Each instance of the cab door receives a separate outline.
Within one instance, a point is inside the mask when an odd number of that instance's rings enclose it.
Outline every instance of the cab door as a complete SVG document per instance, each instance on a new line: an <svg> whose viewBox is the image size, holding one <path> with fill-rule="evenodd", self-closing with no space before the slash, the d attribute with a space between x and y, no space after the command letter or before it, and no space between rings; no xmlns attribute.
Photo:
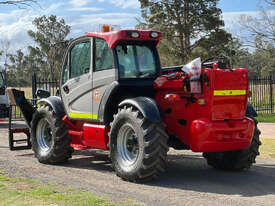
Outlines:
<svg viewBox="0 0 275 206"><path fill-rule="evenodd" d="M117 79L117 70L115 69L113 52L112 51L108 46L107 42L104 39L100 38L94 38L94 53L93 57L94 61L93 76L93 113L95 118L101 121L101 117L99 117L99 113L100 103L104 104L106 103L102 102L102 98L108 86Z"/></svg>
<svg viewBox="0 0 275 206"><path fill-rule="evenodd" d="M64 60L63 70L62 74L61 83L61 95L64 105L67 114L70 119L91 120L95 118L92 112L93 108L92 95L92 66L91 62L92 56L92 43L91 38L83 38L77 40L71 44Z"/></svg>

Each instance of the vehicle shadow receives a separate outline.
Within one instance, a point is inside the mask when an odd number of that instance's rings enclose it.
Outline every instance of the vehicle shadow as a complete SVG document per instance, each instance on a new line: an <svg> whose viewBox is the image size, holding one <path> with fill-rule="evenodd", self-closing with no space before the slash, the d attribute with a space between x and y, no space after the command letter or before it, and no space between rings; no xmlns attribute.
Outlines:
<svg viewBox="0 0 275 206"><path fill-rule="evenodd" d="M206 161L202 158L201 154L191 153L193 154L169 154L168 157L166 172L161 175L159 179L146 183L140 183L148 186L161 187L194 191L227 195L241 195L247 197L260 196L270 194L275 194L275 161L270 160L261 159L259 164L255 165L251 169L246 171L232 172L217 170L213 169L207 165ZM108 154L95 150L90 150L86 151L75 151L74 158L67 163L62 165L64 167L81 168L91 170L95 170L114 174Z"/></svg>
<svg viewBox="0 0 275 206"><path fill-rule="evenodd" d="M258 196L270 194L275 194L275 161L271 164L272 161L261 159L261 163L256 165L252 166L250 170L242 171L223 171L214 169L208 166L204 158L199 155L168 155L168 160L166 173L158 180L147 184L149 185L161 187L174 188L201 192L231 195L240 195L248 197Z"/></svg>
<svg viewBox="0 0 275 206"><path fill-rule="evenodd" d="M65 167L77 168L81 168L91 170L95 170L103 172L112 172L113 170L111 166L111 162L107 152L106 154L106 152L99 150L75 150L73 154L73 158L68 161L67 163L61 165Z"/></svg>

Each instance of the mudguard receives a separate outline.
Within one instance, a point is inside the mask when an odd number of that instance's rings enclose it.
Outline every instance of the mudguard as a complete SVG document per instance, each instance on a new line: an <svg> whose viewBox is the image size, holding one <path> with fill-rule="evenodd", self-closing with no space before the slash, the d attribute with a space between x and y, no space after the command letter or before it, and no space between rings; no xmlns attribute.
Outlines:
<svg viewBox="0 0 275 206"><path fill-rule="evenodd" d="M49 104L52 108L55 113L61 118L66 115L62 100L61 99L60 97L56 96L51 96L47 98L44 98L38 101L38 104Z"/></svg>
<svg viewBox="0 0 275 206"><path fill-rule="evenodd" d="M248 102L246 110L246 116L248 116L257 117L258 115L255 109L252 104Z"/></svg>
<svg viewBox="0 0 275 206"><path fill-rule="evenodd" d="M128 106L131 105L135 107L142 113L144 117L154 123L160 122L161 120L161 118L159 110L156 103L153 99L146 97L135 97L137 98L127 99L123 101L119 104L119 107L122 107L128 105Z"/></svg>
<svg viewBox="0 0 275 206"><path fill-rule="evenodd" d="M104 121L106 120L105 115L106 117L105 113L107 104L109 104L112 99L113 98L109 98L119 89L119 83L116 81L115 81L111 83L106 89L104 93L100 103L99 108L98 116L100 121Z"/></svg>

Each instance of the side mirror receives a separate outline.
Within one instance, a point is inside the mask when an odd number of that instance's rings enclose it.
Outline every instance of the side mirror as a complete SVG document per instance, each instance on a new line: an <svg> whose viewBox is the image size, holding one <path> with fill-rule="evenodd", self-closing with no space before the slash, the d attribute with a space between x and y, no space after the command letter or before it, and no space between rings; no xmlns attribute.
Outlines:
<svg viewBox="0 0 275 206"><path fill-rule="evenodd" d="M46 98L50 96L50 92L46 90L40 89L39 88L36 92L36 96L40 98Z"/></svg>

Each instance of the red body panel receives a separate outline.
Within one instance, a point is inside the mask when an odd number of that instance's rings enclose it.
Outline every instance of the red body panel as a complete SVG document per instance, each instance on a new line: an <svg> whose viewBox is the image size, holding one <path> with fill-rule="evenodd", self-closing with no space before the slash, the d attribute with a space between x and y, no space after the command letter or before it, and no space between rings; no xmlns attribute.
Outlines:
<svg viewBox="0 0 275 206"><path fill-rule="evenodd" d="M221 151L236 150L246 148L250 145L254 129L254 121L248 118L241 120L219 121L212 121L205 119L199 119L195 120L191 123L190 132L190 146L192 151L197 152L216 152Z"/></svg>
<svg viewBox="0 0 275 206"><path fill-rule="evenodd" d="M83 126L84 135L83 138L83 144L91 147L99 149L108 150L107 143L108 145L109 140L108 133L110 129L106 126L104 125L100 125L85 123Z"/></svg>
<svg viewBox="0 0 275 206"><path fill-rule="evenodd" d="M188 82L187 74L177 79L168 80L168 76L164 75L160 77L153 83L156 90L156 94L155 99L159 106L164 116L164 120L167 130L170 135L174 135L181 139L184 144L190 146L193 151L200 152L210 152L232 150L240 149L248 147L252 138L252 134L254 126L252 121L244 118L247 103L248 83L248 75L246 69L223 70L225 69L202 69L202 75L208 78L202 78L201 84L202 86L202 94L190 94L187 84L183 82ZM225 95L215 96L213 92L219 90L245 90L245 95ZM179 98L167 98L167 94L176 94ZM191 101L191 95L194 102Z"/></svg>
<svg viewBox="0 0 275 206"><path fill-rule="evenodd" d="M233 72L230 70L217 70L213 72L211 79L211 83L213 86L213 90L245 90L247 95L219 96L213 96L212 116L212 120L236 119L242 119L245 114L247 102L248 86L248 74L246 69L234 69Z"/></svg>
<svg viewBox="0 0 275 206"><path fill-rule="evenodd" d="M156 31L159 35L157 38L152 38L150 37L150 33L154 31L140 30L117 30L119 31L103 32L90 32L86 33L86 36L97 37L105 39L108 44L109 48L114 48L119 41L127 40L142 41L155 41L157 46L158 43L161 39L161 33ZM127 36L127 32L138 32L140 36L138 38L134 38Z"/></svg>
<svg viewBox="0 0 275 206"><path fill-rule="evenodd" d="M69 128L69 134L72 135L72 139L71 144L72 147L78 149L87 149L91 148L107 150L109 149L107 145L108 145L109 141L108 132L109 132L111 127L100 124L95 124L87 123L80 121L70 121L66 115L63 119L63 121Z"/></svg>

